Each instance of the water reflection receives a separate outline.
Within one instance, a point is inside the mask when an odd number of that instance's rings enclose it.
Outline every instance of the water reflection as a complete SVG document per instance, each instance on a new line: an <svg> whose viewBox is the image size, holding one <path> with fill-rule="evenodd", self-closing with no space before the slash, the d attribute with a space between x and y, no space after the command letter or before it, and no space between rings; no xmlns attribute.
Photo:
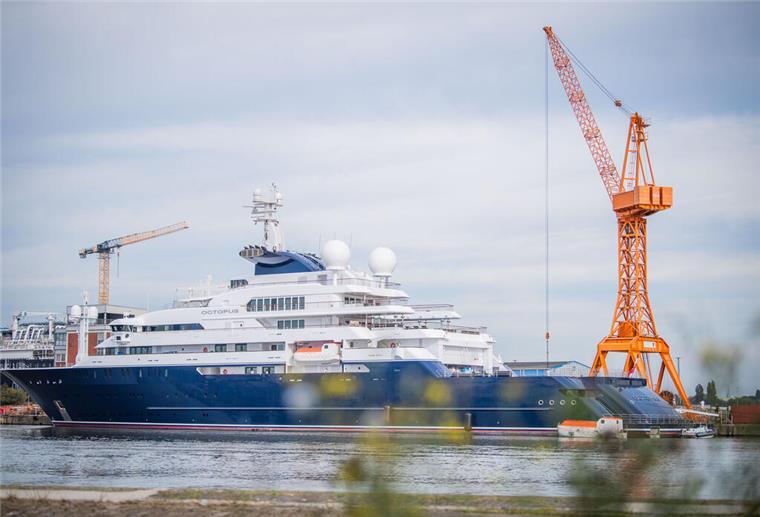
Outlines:
<svg viewBox="0 0 760 517"><path fill-rule="evenodd" d="M568 481L575 472L605 472L613 465L625 465L624 474L661 487L665 494L679 495L689 479L705 478L697 496L714 498L733 497L717 473L741 471L760 464L760 442L756 440L646 440L658 460L655 470L629 460L642 440L619 443L586 442L551 438L497 437L491 436L452 441L449 437L434 435L394 435L389 440L389 446L374 450L360 435L319 433L227 432L223 433L111 431L90 432L48 428L4 427L0 429L0 480L5 484L94 486L109 487L234 488L288 490L344 490L338 475L348 458L380 454L387 455L388 475L393 488L401 492L496 495L576 495L576 489Z"/></svg>

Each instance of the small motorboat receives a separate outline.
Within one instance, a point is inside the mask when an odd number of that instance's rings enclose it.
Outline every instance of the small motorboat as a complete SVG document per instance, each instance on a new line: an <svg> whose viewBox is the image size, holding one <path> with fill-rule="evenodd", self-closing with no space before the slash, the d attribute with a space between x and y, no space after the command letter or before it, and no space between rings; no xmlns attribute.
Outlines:
<svg viewBox="0 0 760 517"><path fill-rule="evenodd" d="M707 426L708 425L701 425L696 427L686 428L682 430L681 436L685 438L712 438L716 433L715 429Z"/></svg>

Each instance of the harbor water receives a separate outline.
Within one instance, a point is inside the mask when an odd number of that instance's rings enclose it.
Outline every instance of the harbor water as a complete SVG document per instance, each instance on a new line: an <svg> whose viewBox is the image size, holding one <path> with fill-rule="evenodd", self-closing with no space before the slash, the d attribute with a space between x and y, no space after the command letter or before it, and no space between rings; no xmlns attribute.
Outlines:
<svg viewBox="0 0 760 517"><path fill-rule="evenodd" d="M1 479L2 485L181 488L219 488L322 491L346 489L338 474L348 458L376 459L381 455L391 487L400 492L442 494L573 496L579 490L570 480L595 471L659 489L658 495L681 496L688 489L693 497L714 499L745 498L757 486L760 461L760 439L667 440L630 440L618 443L564 440L554 438L492 437L454 440L440 436L397 436L379 448L369 443L366 436L339 434L246 433L212 434L162 432L82 433L44 427L4 426L0 428ZM642 450L650 460L641 461Z"/></svg>

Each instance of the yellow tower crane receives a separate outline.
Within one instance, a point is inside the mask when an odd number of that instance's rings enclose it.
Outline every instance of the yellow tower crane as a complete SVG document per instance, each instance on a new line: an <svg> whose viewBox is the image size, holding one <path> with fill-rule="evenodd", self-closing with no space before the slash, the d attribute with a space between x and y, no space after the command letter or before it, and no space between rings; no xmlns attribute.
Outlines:
<svg viewBox="0 0 760 517"><path fill-rule="evenodd" d="M98 304L109 304L110 276L110 258L112 254L122 246L128 245L169 234L189 228L187 222L181 222L175 224L148 231L136 233L104 241L91 247L79 249L79 254L80 258L85 258L91 254L98 253Z"/></svg>
<svg viewBox="0 0 760 517"><path fill-rule="evenodd" d="M555 67L609 197L617 219L618 235L618 293L610 331L598 344L589 375L608 374L607 355L612 352L626 354L623 375L639 374L656 393L661 394L664 375L668 373L685 406L690 407L689 400L671 357L669 346L657 331L648 293L647 276L647 216L672 207L672 188L655 184L645 130L648 125L638 113L631 113L620 100L616 100L582 64L577 63L611 99L630 116L627 140L621 175L614 163L571 62L573 55L549 27L544 29ZM659 355L661 362L657 378L654 383L649 359L650 355Z"/></svg>

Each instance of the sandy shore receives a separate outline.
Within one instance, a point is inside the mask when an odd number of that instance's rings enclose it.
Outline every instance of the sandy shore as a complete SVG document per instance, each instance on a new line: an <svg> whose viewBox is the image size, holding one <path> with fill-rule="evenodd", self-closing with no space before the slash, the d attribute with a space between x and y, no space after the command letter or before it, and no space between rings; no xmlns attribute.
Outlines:
<svg viewBox="0 0 760 517"><path fill-rule="evenodd" d="M584 500L566 497L454 496L430 495L369 494L336 492L300 492L233 490L111 489L57 487L1 487L0 492L0 515L9 516L67 515L144 516L160 514L164 517L184 515L202 515L219 516L261 514L277 516L357 515L429 515L433 516L468 515L563 515L580 514L629 515L670 514L677 513L693 515L748 515L748 503L732 501L642 501L621 505L609 500Z"/></svg>

